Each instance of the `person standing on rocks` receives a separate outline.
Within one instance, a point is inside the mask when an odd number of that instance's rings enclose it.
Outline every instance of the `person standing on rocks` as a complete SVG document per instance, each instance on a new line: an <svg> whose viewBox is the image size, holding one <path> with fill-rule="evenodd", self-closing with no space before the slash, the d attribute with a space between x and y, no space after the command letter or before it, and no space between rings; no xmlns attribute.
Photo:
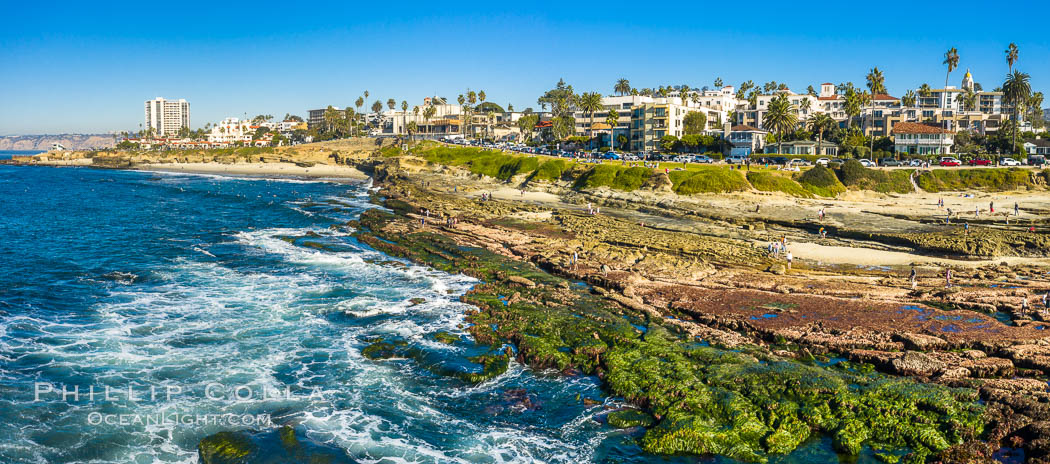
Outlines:
<svg viewBox="0 0 1050 464"><path fill-rule="evenodd" d="M572 255L571 264L573 271L577 270L578 264L578 255L577 251L574 250Z"/></svg>
<svg viewBox="0 0 1050 464"><path fill-rule="evenodd" d="M994 214L995 210L994 209L994 202L992 201L990 201L989 206L989 210L990 214Z"/></svg>
<svg viewBox="0 0 1050 464"><path fill-rule="evenodd" d="M1027 295L1026 293L1022 298L1021 311L1021 315L1025 315L1029 313L1029 307Z"/></svg>
<svg viewBox="0 0 1050 464"><path fill-rule="evenodd" d="M1015 216L1019 216L1019 206L1017 202L1015 202L1014 209L1014 214Z"/></svg>
<svg viewBox="0 0 1050 464"><path fill-rule="evenodd" d="M787 265L787 269L791 269L792 267L793 260L793 256L791 252L787 251L786 255Z"/></svg>
<svg viewBox="0 0 1050 464"><path fill-rule="evenodd" d="M949 267L946 271L945 275L946 281L946 287L951 289L952 285L951 281L952 277L952 272L950 268Z"/></svg>
<svg viewBox="0 0 1050 464"><path fill-rule="evenodd" d="M915 269L912 265L910 272L910 280L912 289L915 289L917 285L917 274Z"/></svg>

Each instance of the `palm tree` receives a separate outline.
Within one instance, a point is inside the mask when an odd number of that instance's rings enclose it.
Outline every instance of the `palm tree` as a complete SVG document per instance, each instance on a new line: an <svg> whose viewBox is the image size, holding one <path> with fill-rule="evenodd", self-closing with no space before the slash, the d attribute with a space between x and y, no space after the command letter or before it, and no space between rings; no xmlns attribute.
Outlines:
<svg viewBox="0 0 1050 464"><path fill-rule="evenodd" d="M608 114L606 118L606 122L610 127L609 134L610 132L610 150L614 150L614 130L618 123L619 116L615 109L610 109Z"/></svg>
<svg viewBox="0 0 1050 464"><path fill-rule="evenodd" d="M941 63L947 65L947 70L945 82L944 93L942 100L942 111L945 109L949 96L947 89L950 73L957 68L959 60L959 55L956 48L952 46L944 55L944 61ZM939 148L942 153L944 151L943 146ZM945 128L950 130L950 125ZM946 119L945 122L947 124Z"/></svg>
<svg viewBox="0 0 1050 464"><path fill-rule="evenodd" d="M967 111L973 111L976 109L977 99L977 94L971 88L967 88L964 93L962 97L963 109Z"/></svg>
<svg viewBox="0 0 1050 464"><path fill-rule="evenodd" d="M403 122L404 125L407 125L407 115L408 105L407 101L403 100L401 103L402 114Z"/></svg>
<svg viewBox="0 0 1050 464"><path fill-rule="evenodd" d="M429 120L434 116L436 112L436 108L432 105L426 107L423 111L423 117L427 125L428 129L428 133L432 132L432 129L429 124Z"/></svg>
<svg viewBox="0 0 1050 464"><path fill-rule="evenodd" d="M579 106L581 110L589 113L589 128L593 130L593 122L594 112L602 109L602 97L600 93L594 92L585 92L580 97L579 102Z"/></svg>
<svg viewBox="0 0 1050 464"><path fill-rule="evenodd" d="M1014 120L1013 136L1011 150L1012 154L1016 149L1016 141L1019 123L1018 117L1020 108L1030 100L1031 96L1030 76L1019 71L1015 71L1008 75L1003 85L1003 92L1006 101L1013 106Z"/></svg>
<svg viewBox="0 0 1050 464"><path fill-rule="evenodd" d="M1013 72L1013 67L1019 57L1019 51L1017 45L1014 43L1010 43L1007 50L1005 52L1009 68L1009 73L1012 74Z"/></svg>
<svg viewBox="0 0 1050 464"><path fill-rule="evenodd" d="M714 84L715 89L721 89L723 86L723 81L721 77L717 77L714 81L713 86Z"/></svg>
<svg viewBox="0 0 1050 464"><path fill-rule="evenodd" d="M808 112L812 106L812 102L809 98L805 98L801 100L799 107L802 112Z"/></svg>
<svg viewBox="0 0 1050 464"><path fill-rule="evenodd" d="M797 125L798 119L793 107L786 94L781 93L773 97L770 102L763 120L763 125L766 129L771 130L777 133L778 153L782 153L782 136L785 131L794 130Z"/></svg>
<svg viewBox="0 0 1050 464"><path fill-rule="evenodd" d="M631 87L628 79L624 78L620 78L617 82L614 87L614 91L620 94L621 97L631 92Z"/></svg>
<svg viewBox="0 0 1050 464"><path fill-rule="evenodd" d="M394 110L396 107L397 103L395 99L391 98L390 98L386 101L387 105L390 110Z"/></svg>
<svg viewBox="0 0 1050 464"><path fill-rule="evenodd" d="M923 83L920 87L918 93L920 97L927 98L930 96L931 92L931 88L928 83Z"/></svg>
<svg viewBox="0 0 1050 464"><path fill-rule="evenodd" d="M357 108L357 114L361 115L362 119L363 117L363 113L361 113L361 109L363 106L365 102L365 98L359 96L357 100L355 101L355 105ZM367 95L367 91L365 91L366 96Z"/></svg>
<svg viewBox="0 0 1050 464"><path fill-rule="evenodd" d="M818 135L818 139L817 154L819 155L822 148L823 136L824 132L832 129L834 125L834 121L828 114L821 112L812 114L807 121L807 125L810 131L816 132Z"/></svg>
<svg viewBox="0 0 1050 464"><path fill-rule="evenodd" d="M906 93L901 100L903 107L914 107L916 103L916 95L914 91L909 89Z"/></svg>
<svg viewBox="0 0 1050 464"><path fill-rule="evenodd" d="M885 94L887 91L884 84L886 82L882 71L877 67L872 68L866 78L868 87L872 95L871 102L871 107L872 111L871 116L871 128L869 153L873 153L874 133L874 107L876 95Z"/></svg>

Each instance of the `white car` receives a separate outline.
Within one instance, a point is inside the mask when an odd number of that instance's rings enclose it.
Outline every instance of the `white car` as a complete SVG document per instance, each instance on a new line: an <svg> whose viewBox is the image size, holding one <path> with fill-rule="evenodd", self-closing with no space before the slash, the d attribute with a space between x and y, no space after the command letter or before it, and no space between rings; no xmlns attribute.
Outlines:
<svg viewBox="0 0 1050 464"><path fill-rule="evenodd" d="M815 162L816 165L824 166L828 166L830 159L825 157L821 157L823 158L818 158Z"/></svg>
<svg viewBox="0 0 1050 464"><path fill-rule="evenodd" d="M912 167L919 167L923 166L924 162L923 160L919 159L913 159L909 161L908 165Z"/></svg>
<svg viewBox="0 0 1050 464"><path fill-rule="evenodd" d="M1002 166L1021 166L1021 164L1018 160L1011 158L1005 158L1001 159L999 164Z"/></svg>
<svg viewBox="0 0 1050 464"><path fill-rule="evenodd" d="M862 166L867 167L875 167L874 163L867 159L862 158L858 160Z"/></svg>

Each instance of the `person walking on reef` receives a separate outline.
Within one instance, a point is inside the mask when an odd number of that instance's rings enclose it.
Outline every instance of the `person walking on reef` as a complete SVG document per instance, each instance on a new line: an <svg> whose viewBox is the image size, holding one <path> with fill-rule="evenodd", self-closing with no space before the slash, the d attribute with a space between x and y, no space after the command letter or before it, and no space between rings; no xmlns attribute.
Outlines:
<svg viewBox="0 0 1050 464"><path fill-rule="evenodd" d="M1021 315L1023 316L1029 313L1030 310L1028 302L1027 294L1025 294L1022 299L1021 310Z"/></svg>
<svg viewBox="0 0 1050 464"><path fill-rule="evenodd" d="M917 274L915 269L912 265L910 272L910 280L912 289L915 289L917 285Z"/></svg>
<svg viewBox="0 0 1050 464"><path fill-rule="evenodd" d="M826 238L826 232L824 227L820 227L818 234L822 239L825 238Z"/></svg>
<svg viewBox="0 0 1050 464"><path fill-rule="evenodd" d="M989 212L990 214L994 214L995 210L994 209L994 202L992 201L990 201L989 206Z"/></svg>
<svg viewBox="0 0 1050 464"><path fill-rule="evenodd" d="M1049 310L1050 310L1050 290L1048 290L1042 297L1042 302L1044 310L1044 314L1045 313Z"/></svg>
<svg viewBox="0 0 1050 464"><path fill-rule="evenodd" d="M791 269L792 267L793 260L793 256L791 252L787 250L786 257L787 265L787 269Z"/></svg>
<svg viewBox="0 0 1050 464"><path fill-rule="evenodd" d="M1014 216L1018 216L1019 214L1019 206L1017 202L1015 202L1014 209Z"/></svg>
<svg viewBox="0 0 1050 464"><path fill-rule="evenodd" d="M577 270L578 266L578 255L577 251L574 250L572 256L571 263L573 271Z"/></svg>
<svg viewBox="0 0 1050 464"><path fill-rule="evenodd" d="M946 271L945 275L946 281L946 287L951 289L952 285L951 280L952 276L952 272L950 268L949 267Z"/></svg>
<svg viewBox="0 0 1050 464"><path fill-rule="evenodd" d="M965 235L968 235L969 233L969 225L967 221L964 225Z"/></svg>

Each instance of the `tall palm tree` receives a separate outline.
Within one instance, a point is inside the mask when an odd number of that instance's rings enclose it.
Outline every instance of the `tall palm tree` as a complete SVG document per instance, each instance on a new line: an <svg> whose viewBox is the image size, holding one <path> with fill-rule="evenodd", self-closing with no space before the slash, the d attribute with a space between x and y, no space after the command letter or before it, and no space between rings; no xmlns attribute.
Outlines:
<svg viewBox="0 0 1050 464"><path fill-rule="evenodd" d="M942 63L947 66L947 70L944 89L944 94L942 100L942 120L943 118L943 110L945 109L949 95L947 89L950 73L957 68L959 61L959 55L956 48L952 46L944 55L944 59ZM943 146L940 146L940 152L944 151ZM950 130L950 125L945 128ZM948 124L945 119L945 124Z"/></svg>
<svg viewBox="0 0 1050 464"><path fill-rule="evenodd" d="M1016 141L1019 123L1018 117L1020 108L1027 103L1031 97L1030 75L1019 71L1015 71L1008 75L1003 85L1003 92L1006 101L1013 106L1014 120L1013 136L1011 150L1012 154L1016 149Z"/></svg>
<svg viewBox="0 0 1050 464"><path fill-rule="evenodd" d="M1010 43L1005 53L1009 68L1009 74L1013 74L1013 68L1014 64L1018 61L1019 57L1019 51L1017 45L1014 43Z"/></svg>
<svg viewBox="0 0 1050 464"><path fill-rule="evenodd" d="M818 133L818 139L817 154L819 155L823 145L823 136L826 131L830 131L834 125L834 120L828 115L822 112L818 112L810 116L806 123L810 131Z"/></svg>
<svg viewBox="0 0 1050 464"><path fill-rule="evenodd" d="M782 144L783 132L796 129L798 119L793 107L786 94L778 94L772 98L769 104L763 120L763 125L766 129L771 130L777 133L778 153L782 153Z"/></svg>
<svg viewBox="0 0 1050 464"><path fill-rule="evenodd" d="M713 84L715 88L716 89L720 89L722 88L724 83L721 77L717 77L714 81Z"/></svg>
<svg viewBox="0 0 1050 464"><path fill-rule="evenodd" d="M618 92L621 97L631 92L631 87L628 79L624 78L619 78L614 86L614 92Z"/></svg>
<svg viewBox="0 0 1050 464"><path fill-rule="evenodd" d="M355 101L355 105L357 108L357 112L363 119L363 113L361 113L361 109L363 106L365 102L365 98L359 96L357 100ZM367 94L367 91L365 91L365 94Z"/></svg>
<svg viewBox="0 0 1050 464"><path fill-rule="evenodd" d="M408 105L407 101L403 100L400 106L402 110L402 113L403 125L407 126L408 122L407 113L408 115ZM418 107L417 110L418 112Z"/></svg>
<svg viewBox="0 0 1050 464"><path fill-rule="evenodd" d="M614 149L614 134L615 128L618 123L619 116L615 109L610 109L608 114L606 118L606 122L610 127L609 134L610 132L610 150Z"/></svg>
<svg viewBox="0 0 1050 464"><path fill-rule="evenodd" d="M429 123L430 119L434 116L436 112L436 108L432 105L426 107L423 111L423 117L427 125L428 129L427 131L428 133L432 131L432 127L430 127Z"/></svg>
<svg viewBox="0 0 1050 464"><path fill-rule="evenodd" d="M396 107L397 103L395 99L391 98L390 98L386 101L387 105L390 110L394 110Z"/></svg>
<svg viewBox="0 0 1050 464"><path fill-rule="evenodd" d="M874 132L874 116L875 118L874 110L875 100L878 95L887 93L885 85L885 79L882 71L876 66L870 70L866 78L868 87L872 95L871 102L871 130L869 146L869 153L873 154Z"/></svg>
<svg viewBox="0 0 1050 464"><path fill-rule="evenodd" d="M602 97L600 93L594 92L586 92L580 95L579 106L581 110L589 113L589 128L593 130L593 122L594 112L602 109ZM593 137L593 133L589 135Z"/></svg>

